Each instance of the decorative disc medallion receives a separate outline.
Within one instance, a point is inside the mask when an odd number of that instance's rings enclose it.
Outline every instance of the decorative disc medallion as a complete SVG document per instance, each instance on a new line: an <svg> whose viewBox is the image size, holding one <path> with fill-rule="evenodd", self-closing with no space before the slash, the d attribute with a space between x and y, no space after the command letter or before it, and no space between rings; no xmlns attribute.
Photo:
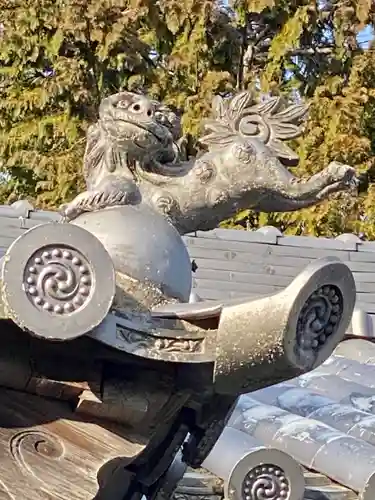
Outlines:
<svg viewBox="0 0 375 500"><path fill-rule="evenodd" d="M70 224L52 223L36 226L19 237L9 248L4 258L2 272L2 295L7 314L17 325L39 337L55 340L66 340L75 338L88 332L100 324L106 316L112 304L115 293L115 273L111 258L98 239L86 230Z"/></svg>

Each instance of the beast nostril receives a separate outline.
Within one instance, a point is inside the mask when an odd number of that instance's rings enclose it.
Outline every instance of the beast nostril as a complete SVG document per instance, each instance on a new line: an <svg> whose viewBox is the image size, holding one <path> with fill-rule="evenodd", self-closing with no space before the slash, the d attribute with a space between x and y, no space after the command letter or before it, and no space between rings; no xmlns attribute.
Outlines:
<svg viewBox="0 0 375 500"><path fill-rule="evenodd" d="M141 114L148 116L146 117L150 117L153 115L153 111L151 107L146 103L138 103L140 102L133 104L131 110L135 113L143 113Z"/></svg>

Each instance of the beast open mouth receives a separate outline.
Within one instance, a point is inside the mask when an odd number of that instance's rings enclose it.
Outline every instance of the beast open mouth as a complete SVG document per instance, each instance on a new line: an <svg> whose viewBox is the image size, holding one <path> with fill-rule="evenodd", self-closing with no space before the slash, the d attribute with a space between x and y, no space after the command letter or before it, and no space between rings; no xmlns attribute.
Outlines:
<svg viewBox="0 0 375 500"><path fill-rule="evenodd" d="M331 194L344 191L357 191L359 186L359 179L355 176L350 178L349 178L338 181L331 184L322 189L317 195L317 199L324 199Z"/></svg>
<svg viewBox="0 0 375 500"><path fill-rule="evenodd" d="M155 126L155 122L150 122L151 127L148 127L145 125L130 119L116 118L115 122L122 122L130 125L139 129L143 130L152 136L161 144L165 144L166 140L166 136L163 132L162 134L162 129L159 127ZM160 134L158 134L157 129L159 128Z"/></svg>

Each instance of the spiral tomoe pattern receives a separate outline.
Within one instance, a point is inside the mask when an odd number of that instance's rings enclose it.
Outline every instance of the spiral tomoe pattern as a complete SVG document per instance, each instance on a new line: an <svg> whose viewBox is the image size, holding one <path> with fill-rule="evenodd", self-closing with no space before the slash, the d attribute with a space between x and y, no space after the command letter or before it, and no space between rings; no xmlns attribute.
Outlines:
<svg viewBox="0 0 375 500"><path fill-rule="evenodd" d="M242 486L242 496L243 500L287 500L290 495L290 486L289 481L284 472L281 468L272 464L262 464L248 472L244 479Z"/></svg>
<svg viewBox="0 0 375 500"><path fill-rule="evenodd" d="M287 500L290 496L290 483L283 470L279 467L272 464L262 464L248 472L244 479L242 486L242 496L243 500Z"/></svg>
<svg viewBox="0 0 375 500"><path fill-rule="evenodd" d="M32 255L28 261L24 273L24 289L29 300L37 309L60 315L70 314L82 308L89 300L93 290L93 271L84 255L74 248L44 246Z"/></svg>
<svg viewBox="0 0 375 500"><path fill-rule="evenodd" d="M299 316L297 324L297 343L300 348L316 352L324 345L329 337L335 333L340 323L343 312L343 299L341 291L337 286L331 285L327 285L320 288L310 296L304 305Z"/></svg>

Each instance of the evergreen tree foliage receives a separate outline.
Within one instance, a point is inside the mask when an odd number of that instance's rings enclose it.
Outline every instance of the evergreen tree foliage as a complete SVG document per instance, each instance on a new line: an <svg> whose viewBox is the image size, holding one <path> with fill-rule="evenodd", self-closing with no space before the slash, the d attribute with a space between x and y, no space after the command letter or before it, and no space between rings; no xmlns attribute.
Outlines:
<svg viewBox="0 0 375 500"><path fill-rule="evenodd" d="M157 98L161 98L185 111L186 130L195 130L194 122L201 113L203 100L211 100L211 94L225 88L231 75L215 67L215 54L220 52L220 43L229 43L224 33L217 25L230 28L226 19L216 15L216 2L199 0L172 1L120 0L5 0L2 5L0 44L0 147L1 167L4 179L0 187L2 201L9 202L19 198L29 198L39 206L57 206L73 197L82 186L81 166L88 124L95 120L100 100L105 96L123 89L146 91Z"/></svg>
<svg viewBox="0 0 375 500"><path fill-rule="evenodd" d="M89 120L94 119L101 97L114 91L135 71L147 73L148 67L146 44L142 43L134 26L141 24L142 12L137 13L136 9L126 9L126 2L108 0L97 2L54 0L4 0L2 7L2 36L0 42L0 128L0 155L8 182L2 185L2 198L10 201L22 197L30 197L43 206L57 206L64 200L73 196L82 184L80 168L85 142L85 131Z"/></svg>
<svg viewBox="0 0 375 500"><path fill-rule="evenodd" d="M229 95L235 91L252 87L270 94L281 93L291 99L305 99L309 105L309 116L304 136L291 145L299 151L301 161L295 172L300 176L315 174L334 160L345 162L355 167L359 173L368 171L369 188L357 197L343 193L319 206L289 214L255 214L247 210L224 224L239 228L273 224L292 234L335 235L344 231L362 233L369 238L375 237L375 189L372 184L375 168L373 160L375 145L375 43L359 43L358 34L366 27L373 28L375 21L373 5L368 0L113 0L3 0L0 33L0 166L3 178L0 187L0 201L5 203L26 197L39 207L56 207L72 198L82 187L81 167L87 127L96 117L99 102L105 96L123 89L142 91L181 110L185 132L197 137L201 117L207 115L214 94Z"/></svg>
<svg viewBox="0 0 375 500"><path fill-rule="evenodd" d="M374 24L374 13L371 2L367 0L354 1L340 0L313 1L255 0L242 0L232 5L239 11L238 17L247 16L246 52L250 54L250 63L244 72L243 81L258 75L262 89L270 93L281 92L293 98L292 89L298 89L298 96L309 103L309 117L303 137L294 144L300 155L301 161L295 170L298 176L313 175L334 160L352 165L359 173L369 171L373 177L375 89L374 79L375 47L373 42L367 47L358 42L358 35L365 27L372 28ZM343 232L355 232L371 239L375 234L374 189L370 183L369 190L357 197L350 193L340 194L318 206L288 214L256 214L246 211L224 225L255 227L266 224L276 225L284 231L294 234L308 234L334 236ZM255 11L259 16L254 19Z"/></svg>

